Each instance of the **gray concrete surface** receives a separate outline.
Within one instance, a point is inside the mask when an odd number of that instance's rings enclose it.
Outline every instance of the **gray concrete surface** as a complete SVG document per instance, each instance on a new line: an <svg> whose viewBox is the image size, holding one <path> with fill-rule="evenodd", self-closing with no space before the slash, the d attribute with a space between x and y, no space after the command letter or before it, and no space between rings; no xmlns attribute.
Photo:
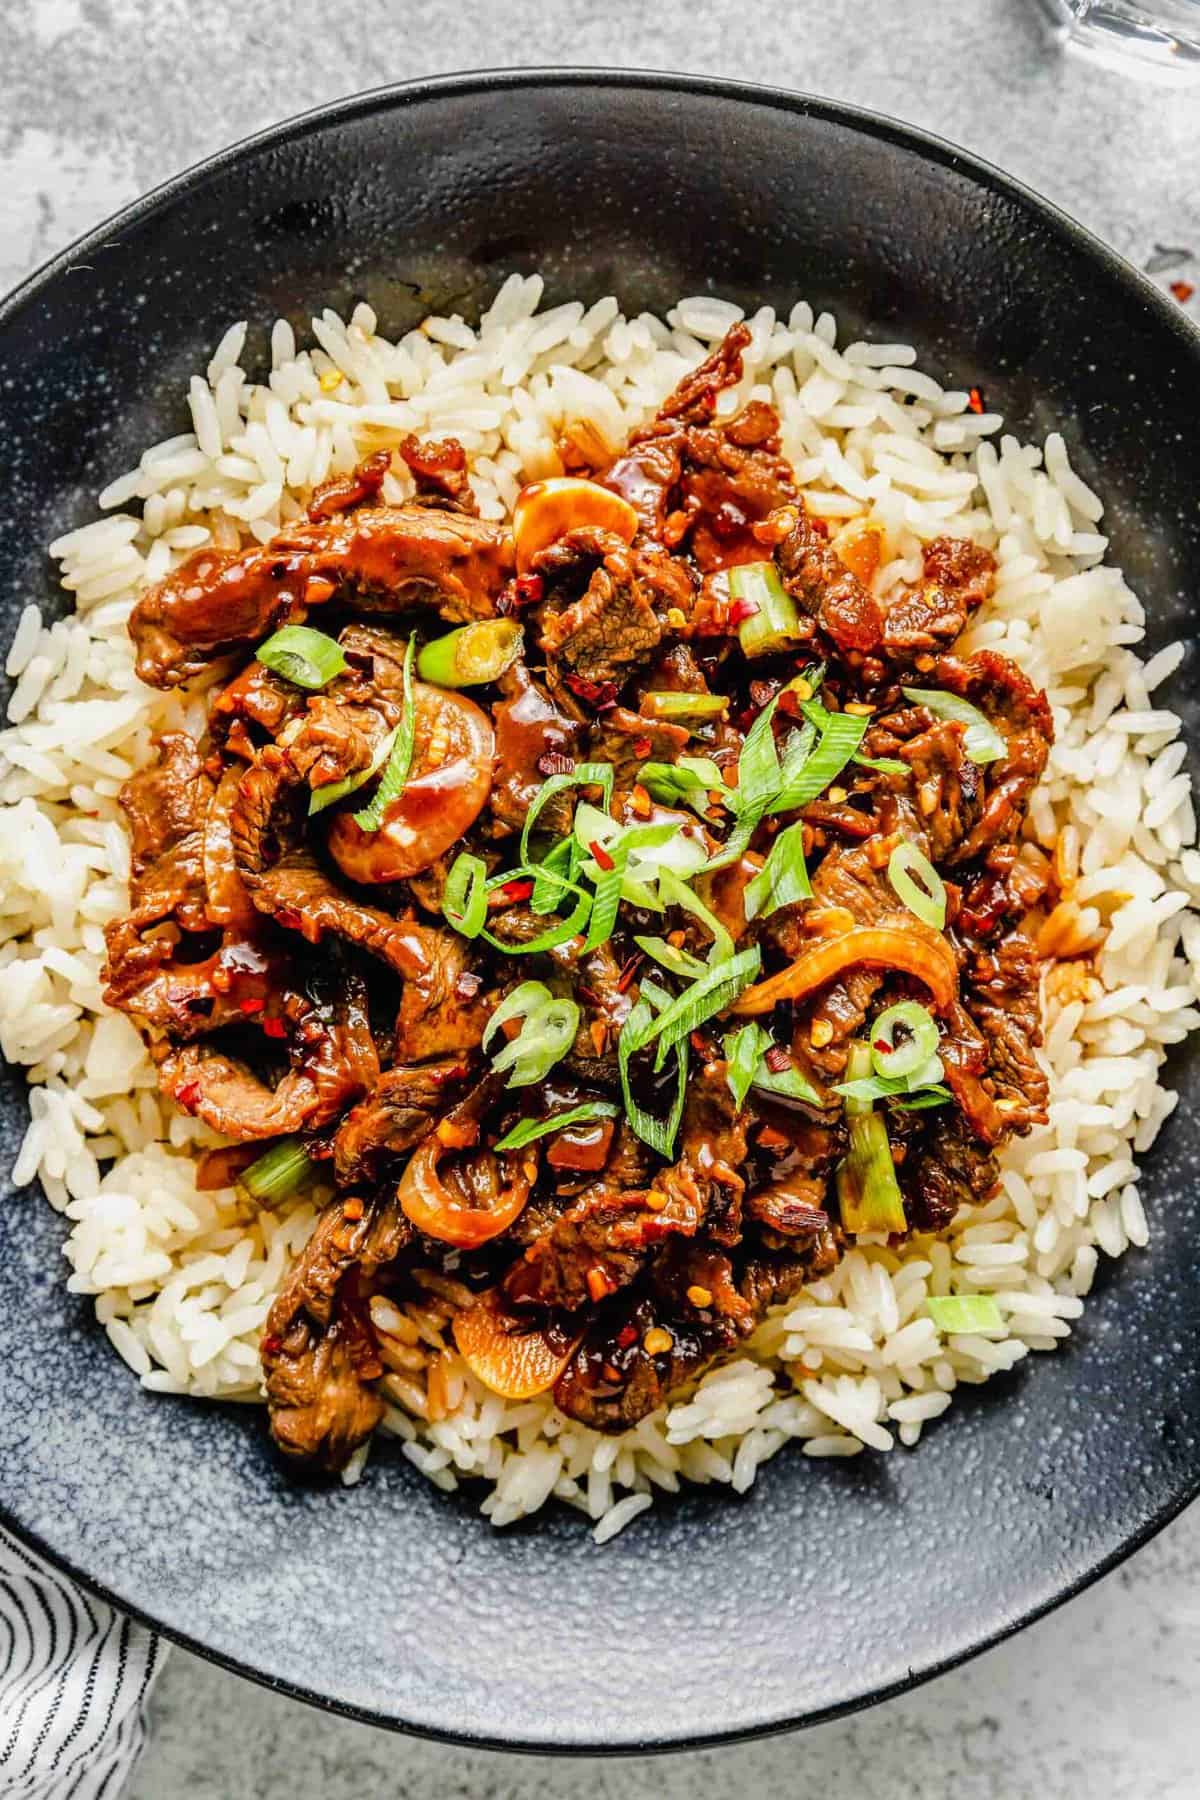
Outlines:
<svg viewBox="0 0 1200 1800"><path fill-rule="evenodd" d="M444 0L273 0L6 0L0 37L0 289L136 194L225 143L316 102L387 81L458 68L538 63L670 67L773 82L867 104L943 132L1041 189L1142 265L1158 244L1190 246L1200 259L1200 94L1150 87L1056 54L1041 37L1035 0L717 0L687 6L632 0L480 0L470 7ZM455 1795L474 1800L630 1800L770 1794L796 1800L835 1792L866 1800L1021 1800L1177 1800L1200 1792L1200 1513L1191 1513L1090 1594L970 1666L864 1716L762 1744L653 1761L535 1760L427 1746L319 1715L175 1652L156 1694L152 1743L129 1790L130 1800L429 1800ZM1159 278L1189 277L1200 290L1200 261Z"/></svg>

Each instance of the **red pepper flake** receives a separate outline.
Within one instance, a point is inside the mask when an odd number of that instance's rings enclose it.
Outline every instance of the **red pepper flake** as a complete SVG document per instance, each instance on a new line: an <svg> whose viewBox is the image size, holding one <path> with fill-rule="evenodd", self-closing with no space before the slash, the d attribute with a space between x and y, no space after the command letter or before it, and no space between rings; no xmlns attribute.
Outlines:
<svg viewBox="0 0 1200 1800"><path fill-rule="evenodd" d="M184 1110L189 1113L193 1111L201 1095L202 1090L199 1081L193 1081L186 1084L177 1091L176 1098L177 1104Z"/></svg>
<svg viewBox="0 0 1200 1800"><path fill-rule="evenodd" d="M610 680L600 681L576 674L565 677L567 687L579 698L599 712L608 711L616 705L618 692L616 683Z"/></svg>
<svg viewBox="0 0 1200 1800"><path fill-rule="evenodd" d="M500 892L509 900L515 902L527 900L532 894L534 887L534 881L526 879L515 879L501 885Z"/></svg>
<svg viewBox="0 0 1200 1800"><path fill-rule="evenodd" d="M650 756L652 749L652 739L640 735L633 743L633 752L640 760Z"/></svg>
<svg viewBox="0 0 1200 1800"><path fill-rule="evenodd" d="M775 1073L780 1073L791 1067L792 1060L788 1051L781 1046L775 1045L766 1052L764 1060L768 1069Z"/></svg>
<svg viewBox="0 0 1200 1800"><path fill-rule="evenodd" d="M619 993L626 993L634 978L636 971L640 964L644 960L643 953L639 951L630 957L621 969L616 986Z"/></svg>
<svg viewBox="0 0 1200 1800"><path fill-rule="evenodd" d="M1182 304L1188 304L1196 290L1194 284L1181 279L1169 283L1170 293Z"/></svg>
<svg viewBox="0 0 1200 1800"><path fill-rule="evenodd" d="M756 615L760 610L757 603L740 597L731 603L728 613L728 625L733 629L742 622Z"/></svg>
<svg viewBox="0 0 1200 1800"><path fill-rule="evenodd" d="M596 839L589 843L589 848L600 869L605 872L613 870L615 866L615 862L613 858Z"/></svg>
<svg viewBox="0 0 1200 1800"><path fill-rule="evenodd" d="M880 1039L873 1042L872 1048L882 1054L891 1054L896 1046L884 1040Z"/></svg>
<svg viewBox="0 0 1200 1800"><path fill-rule="evenodd" d="M543 753L537 758L536 766L539 772L546 777L573 772L575 765L574 758L560 751L551 750Z"/></svg>
<svg viewBox="0 0 1200 1800"><path fill-rule="evenodd" d="M977 415L982 415L985 410L985 403L982 390L977 387L971 387L968 392L968 406L970 411Z"/></svg>
<svg viewBox="0 0 1200 1800"><path fill-rule="evenodd" d="M627 1350L637 1339L637 1329L631 1324L626 1324L617 1335L616 1342L619 1348Z"/></svg>
<svg viewBox="0 0 1200 1800"><path fill-rule="evenodd" d="M248 1018L260 1013L265 1009L266 1003L265 998L254 996L248 996L239 1002L240 1011Z"/></svg>
<svg viewBox="0 0 1200 1800"><path fill-rule="evenodd" d="M514 584L518 605L529 606L541 601L544 591L543 577L535 573L518 576Z"/></svg>
<svg viewBox="0 0 1200 1800"><path fill-rule="evenodd" d="M260 1354L264 1357L271 1357L277 1355L282 1346L282 1338L276 1334L265 1334L260 1341Z"/></svg>
<svg viewBox="0 0 1200 1800"><path fill-rule="evenodd" d="M262 1029L265 1035L273 1039L281 1040L287 1036L287 1026L283 1020L275 1017L264 1017L262 1021Z"/></svg>

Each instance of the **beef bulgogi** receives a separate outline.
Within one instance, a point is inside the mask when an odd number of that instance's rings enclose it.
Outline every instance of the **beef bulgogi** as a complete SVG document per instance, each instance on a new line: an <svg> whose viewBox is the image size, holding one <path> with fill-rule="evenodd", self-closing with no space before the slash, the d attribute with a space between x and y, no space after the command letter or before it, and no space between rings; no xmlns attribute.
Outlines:
<svg viewBox="0 0 1200 1800"><path fill-rule="evenodd" d="M484 1384L513 1399L551 1391L563 1412L603 1431L626 1429L754 1330L766 1310L836 1265L848 1242L936 1230L993 1190L998 1148L1046 1117L1047 1085L1038 1061L1040 965L1029 925L1054 878L1023 826L1053 733L1046 698L1004 657L955 647L994 579L988 551L950 538L927 545L921 580L876 593L882 534L861 520L832 531L798 494L770 405L731 406L749 334L739 324L609 464L527 487L508 526L478 518L459 445L408 441L315 492L307 521L254 548L198 551L139 601L130 623L142 679L164 688L203 674L214 695L203 741L172 732L121 794L133 841L131 911L108 932L107 997L147 1034L166 1095L244 1149L216 1152L263 1205L314 1181L330 1198L274 1305L261 1345L273 1431L283 1451L337 1469L378 1424L395 1353L378 1332L379 1302L419 1298L435 1280L456 1296L457 1351Z"/></svg>

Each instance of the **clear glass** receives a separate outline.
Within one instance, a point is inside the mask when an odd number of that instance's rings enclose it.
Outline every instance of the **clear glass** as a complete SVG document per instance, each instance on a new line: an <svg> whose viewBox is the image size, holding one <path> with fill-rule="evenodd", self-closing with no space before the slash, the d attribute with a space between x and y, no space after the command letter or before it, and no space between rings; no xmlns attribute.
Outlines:
<svg viewBox="0 0 1200 1800"><path fill-rule="evenodd" d="M1127 71L1134 67L1144 75L1167 82L1200 81L1200 0L1041 0L1042 7L1069 46L1078 48Z"/></svg>

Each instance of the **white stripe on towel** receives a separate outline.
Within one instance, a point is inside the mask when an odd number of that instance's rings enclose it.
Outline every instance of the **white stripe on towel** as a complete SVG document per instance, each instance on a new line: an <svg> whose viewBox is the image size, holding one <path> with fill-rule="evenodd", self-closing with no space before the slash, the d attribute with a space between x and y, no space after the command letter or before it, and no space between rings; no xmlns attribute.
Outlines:
<svg viewBox="0 0 1200 1800"><path fill-rule="evenodd" d="M144 1705L167 1652L158 1637L88 1595L0 1530L0 1793L8 1800L117 1800L144 1743Z"/></svg>

